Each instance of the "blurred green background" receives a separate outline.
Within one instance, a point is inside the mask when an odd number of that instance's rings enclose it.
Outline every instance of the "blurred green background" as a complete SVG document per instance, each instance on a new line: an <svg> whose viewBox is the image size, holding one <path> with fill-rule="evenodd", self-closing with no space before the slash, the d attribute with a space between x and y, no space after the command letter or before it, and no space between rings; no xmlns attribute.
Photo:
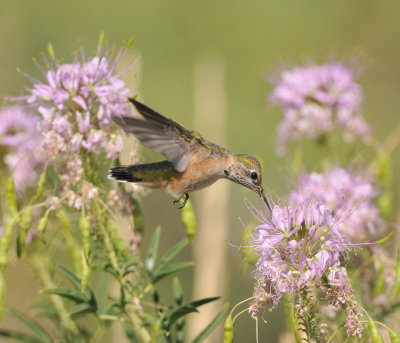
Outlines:
<svg viewBox="0 0 400 343"><path fill-rule="evenodd" d="M286 194L290 186L288 163L290 157L278 158L275 153L276 128L280 118L280 110L267 105L267 97L272 87L266 80L267 76L276 73L278 65L283 63L289 66L310 61L322 62L334 58L341 59L357 54L365 71L360 80L365 96L364 116L373 127L378 139L382 141L397 125L400 112L400 2L364 0L308 1L293 0L215 1L142 0L126 1L119 0L109 1L51 1L35 0L8 1L0 0L0 95L18 95L27 80L16 71L17 66L29 74L40 75L30 58L35 57L39 60L48 42L52 42L58 57L65 56L65 63L72 60L71 53L83 45L88 56L95 50L99 33L104 30L108 42L117 45L134 35L133 56L140 56L140 81L137 89L147 104L193 129L194 88L193 84L194 64L199 57L207 54L218 56L224 61L227 97L226 142L231 151L253 153L264 161L264 185L281 197ZM165 250L184 235L178 212L173 206L171 197L161 192L152 192L142 200L148 233L146 239L157 224L163 223L163 242ZM229 290L224 296L232 305L251 295L254 283L250 276L251 266L245 276L240 274L241 254L235 247L229 246ZM251 220L243 199L247 197L257 203L256 196L243 188L232 184L229 207L230 213L230 236L227 244L239 244L242 227L239 216L245 224ZM8 281L9 297L7 303L22 308L28 305L28 298L37 291L34 281L27 281L24 264L9 267ZM263 314L267 324L260 322L260 336L264 342L276 342L284 321L281 311ZM235 341L240 342L255 341L255 322L244 315L235 325ZM188 272L182 276L186 286L192 275ZM154 161L156 157L144 151L145 159ZM395 176L399 171L397 154ZM206 138L208 132L201 132ZM400 186L395 179L395 187Z"/></svg>

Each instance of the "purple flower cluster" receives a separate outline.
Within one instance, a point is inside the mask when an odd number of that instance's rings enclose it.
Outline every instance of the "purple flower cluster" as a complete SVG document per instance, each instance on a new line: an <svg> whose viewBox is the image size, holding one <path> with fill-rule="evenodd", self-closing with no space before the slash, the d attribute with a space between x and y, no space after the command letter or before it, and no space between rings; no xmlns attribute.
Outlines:
<svg viewBox="0 0 400 343"><path fill-rule="evenodd" d="M26 187L33 185L36 180L37 176L35 169L41 165L44 161L42 156L37 148L40 144L41 138L37 128L39 121L39 117L26 111L22 106L9 106L0 110L0 145L6 146L6 154L2 157L8 168L9 172L13 174L16 190L20 193L24 191Z"/></svg>
<svg viewBox="0 0 400 343"><path fill-rule="evenodd" d="M114 60L109 55L101 55L101 48L96 56L88 62L76 62L72 64L59 64L54 60L54 66L45 71L41 69L45 81L41 82L31 78L34 86L28 90L29 94L16 99L23 100L37 108L42 117L40 125L41 130L44 134L43 141L44 150L50 160L55 158L58 154L69 150L77 152L81 149L98 154L105 151L109 159L116 159L122 147L121 137L114 134L110 134L108 129L114 117L130 113L130 107L126 101L130 91L121 79L114 75L118 63L124 54L123 52L119 53Z"/></svg>
<svg viewBox="0 0 400 343"><path fill-rule="evenodd" d="M38 66L45 80L40 81L28 76L32 84L25 95L10 99L15 101L25 103L40 115L40 119L35 119L34 125L38 127L41 134L39 145L46 162L51 163L59 173L63 188L61 198L66 200L69 205L79 209L86 202L98 194L98 189L88 180L83 180L85 163L91 163L88 159L91 153L98 155L103 154L108 160L117 159L122 148L122 137L117 133L113 118L123 115L129 115L131 111L127 98L130 92L116 72L118 64L125 54L126 50L122 50L117 53L106 51L100 46L95 57L87 61L83 58L82 63L76 58L73 64L60 64L54 57L45 70Z"/></svg>
<svg viewBox="0 0 400 343"><path fill-rule="evenodd" d="M351 247L346 237L342 235L342 221L336 212L322 204L314 202L304 202L295 204L288 202L284 207L274 206L270 217L266 217L257 211L253 212L263 224L256 227L250 242L253 251L258 257L255 274L257 281L255 292L255 301L251 308L252 316L256 316L259 306L275 307L279 302L283 294L288 293L295 294L303 289L317 285L324 273L331 267L340 265L340 260Z"/></svg>
<svg viewBox="0 0 400 343"><path fill-rule="evenodd" d="M354 241L364 241L372 236L375 237L386 229L378 208L374 202L379 194L374 186L372 178L367 175L363 175L359 173L351 173L341 168L334 168L322 174L316 173L307 174L303 173L300 177L296 188L289 196L290 201L294 203L314 201L322 204L339 215L346 217L341 226L346 235Z"/></svg>
<svg viewBox="0 0 400 343"><path fill-rule="evenodd" d="M360 85L355 82L352 70L337 62L326 64L321 66L315 65L300 67L285 71L281 75L270 97L271 103L280 105L283 109L284 117L278 128L278 154L284 154L289 140L300 140L306 138L317 138L332 130L335 125L344 129L344 136L347 141L357 137L367 141L370 137L371 131L370 126L366 123L361 115L361 107L363 95Z"/></svg>

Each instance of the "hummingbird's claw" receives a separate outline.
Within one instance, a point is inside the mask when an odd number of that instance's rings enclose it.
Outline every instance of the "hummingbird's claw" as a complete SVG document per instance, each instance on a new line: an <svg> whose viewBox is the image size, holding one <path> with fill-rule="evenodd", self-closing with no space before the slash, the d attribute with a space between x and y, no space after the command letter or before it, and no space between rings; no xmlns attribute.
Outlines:
<svg viewBox="0 0 400 343"><path fill-rule="evenodd" d="M184 200L183 201L178 207L178 209L182 209L186 205L188 198L189 200L189 194L187 193L183 193L185 194L181 194L178 198L174 200L174 204L179 204L180 200Z"/></svg>

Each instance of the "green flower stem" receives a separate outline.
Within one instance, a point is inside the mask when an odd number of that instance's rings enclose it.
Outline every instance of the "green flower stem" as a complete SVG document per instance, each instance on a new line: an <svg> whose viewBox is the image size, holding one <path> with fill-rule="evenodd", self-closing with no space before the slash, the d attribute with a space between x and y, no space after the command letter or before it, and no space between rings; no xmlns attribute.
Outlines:
<svg viewBox="0 0 400 343"><path fill-rule="evenodd" d="M302 341L301 339L299 330L296 316L295 311L294 303L291 298L290 294L286 294L288 295L285 295L286 300L285 303L285 307L288 325L290 330L292 331L295 337L296 341L296 343L301 343Z"/></svg>
<svg viewBox="0 0 400 343"><path fill-rule="evenodd" d="M134 306L130 304L127 304L124 310L129 323L132 325L132 329L135 335L135 336L139 343L148 343L152 342L151 337L149 333L142 325L142 321L138 315L136 311Z"/></svg>
<svg viewBox="0 0 400 343"><path fill-rule="evenodd" d="M71 223L65 210L61 209L57 211L57 218L59 221L63 230L64 237L66 246L73 265L74 272L80 277L82 276L81 254L81 250L79 245L73 235Z"/></svg>
<svg viewBox="0 0 400 343"><path fill-rule="evenodd" d="M58 287L53 280L50 272L53 267L53 263L45 251L41 249L38 241L38 245L32 250L33 252L30 257L30 261L37 271L37 274L40 279L42 284L45 289L53 289ZM71 318L67 309L63 301L60 296L56 295L49 295L52 303L60 318L61 325L73 336L78 339L79 335L79 331L75 323Z"/></svg>
<svg viewBox="0 0 400 343"><path fill-rule="evenodd" d="M110 234L104 222L104 218L100 209L99 203L93 199L92 204L92 212L94 215L101 236L105 245L106 252L111 264L113 268L118 274L118 281L126 297L130 295L128 284L122 274L119 264L117 254L114 248ZM135 336L139 343L151 343L151 337L148 331L142 326L142 321L134 307L130 301L125 301L125 305L123 310L126 316L127 321L131 324Z"/></svg>
<svg viewBox="0 0 400 343"><path fill-rule="evenodd" d="M8 220L4 228L4 232L0 240L0 272L4 272L8 262L8 253L11 242L13 235L14 228L16 221L16 216L12 219Z"/></svg>

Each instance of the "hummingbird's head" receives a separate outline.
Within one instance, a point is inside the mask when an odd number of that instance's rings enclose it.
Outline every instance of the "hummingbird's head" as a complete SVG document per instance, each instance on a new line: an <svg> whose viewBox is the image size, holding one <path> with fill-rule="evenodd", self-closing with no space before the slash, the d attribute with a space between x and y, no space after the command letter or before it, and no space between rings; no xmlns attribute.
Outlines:
<svg viewBox="0 0 400 343"><path fill-rule="evenodd" d="M251 155L247 154L237 154L233 156L234 162L225 170L224 170L226 178L227 178L250 189L254 191L262 197L264 196L262 185L262 176L261 165L257 158Z"/></svg>

